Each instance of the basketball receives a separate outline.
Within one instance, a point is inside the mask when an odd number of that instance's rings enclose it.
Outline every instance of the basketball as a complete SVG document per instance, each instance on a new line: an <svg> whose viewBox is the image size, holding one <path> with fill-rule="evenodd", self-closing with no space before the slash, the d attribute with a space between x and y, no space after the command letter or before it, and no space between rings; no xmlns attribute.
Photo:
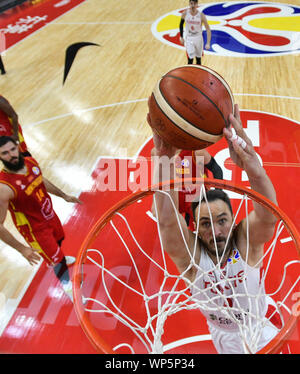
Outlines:
<svg viewBox="0 0 300 374"><path fill-rule="evenodd" d="M234 99L230 87L226 82L219 74L207 67L198 65L186 65L172 70L167 73L159 80L154 89L149 101L149 112L151 124L154 131L160 135L163 140L179 149L184 149L193 150L205 148L215 143L223 137L223 128L228 125L228 115L233 112Z"/></svg>

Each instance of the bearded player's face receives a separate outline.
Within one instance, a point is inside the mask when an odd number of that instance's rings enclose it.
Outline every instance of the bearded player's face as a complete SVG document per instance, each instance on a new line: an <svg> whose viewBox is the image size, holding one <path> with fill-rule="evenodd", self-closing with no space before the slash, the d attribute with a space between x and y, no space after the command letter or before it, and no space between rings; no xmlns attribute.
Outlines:
<svg viewBox="0 0 300 374"><path fill-rule="evenodd" d="M17 171L23 168L24 166L24 159L22 155L20 154L18 146L12 142L9 142L4 145L0 147L0 158L6 168L12 171Z"/></svg>

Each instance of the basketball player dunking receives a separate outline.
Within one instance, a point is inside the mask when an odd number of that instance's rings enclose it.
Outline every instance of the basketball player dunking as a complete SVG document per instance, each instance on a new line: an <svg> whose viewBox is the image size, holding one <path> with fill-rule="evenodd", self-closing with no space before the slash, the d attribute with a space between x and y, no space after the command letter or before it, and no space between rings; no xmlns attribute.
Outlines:
<svg viewBox="0 0 300 374"><path fill-rule="evenodd" d="M214 345L219 353L244 353L242 339L239 333L239 327L235 319L225 318L221 310L216 309L216 303L223 308L225 299L221 297L216 302L216 290L213 284L218 284L218 292L230 299L229 308L239 308L242 314L248 310L256 311L260 317L266 321L266 325L261 331L261 335L257 344L257 350L263 348L278 332L279 325L275 325L275 318L269 321L265 318L272 307L272 300L265 292L259 262L264 254L264 244L272 238L276 223L276 218L260 204L253 203L254 208L248 215L248 227L246 218L240 221L231 232L231 227L233 223L233 216L230 199L224 191L216 189L207 191L207 204L204 198L200 203L199 230L196 234L189 230L183 217L179 215L182 232L179 227L177 215L170 200L178 207L178 192L172 189L166 194L155 192L158 220L163 248L174 262L180 273L184 273L189 282L191 292L195 300L205 301L208 308L204 310L199 307L207 321ZM252 189L263 195L276 204L276 194L272 183L260 163L250 140L245 133L241 124L238 108L236 104L234 110L235 115L229 115L229 122L235 130L237 138L233 140L231 128L224 128L224 135L228 143L231 157L234 163L246 172ZM174 160L177 149L163 141L155 132L153 138L155 147L153 152L156 162L161 156ZM159 173L161 165L157 161L154 168L154 174L157 181L161 181L164 175L174 175L175 162L170 162L168 166L168 172ZM227 273L226 279L238 279L231 288L220 282ZM199 202L193 204L194 216L198 218L199 210ZM251 289L251 294L261 295L256 299L246 297L246 290ZM242 278L237 275L247 267L247 277ZM190 260L195 252L195 263L200 266L190 266ZM236 299L233 294L245 295ZM151 123L149 114L147 118L150 127ZM197 244L195 249L195 235L197 235ZM218 258L222 258L222 263L218 264ZM190 252L186 250L184 239ZM229 242L225 248L227 237ZM216 245L214 239L213 232L215 233Z"/></svg>
<svg viewBox="0 0 300 374"><path fill-rule="evenodd" d="M67 265L67 260L61 249L61 245L64 238L64 233L62 225L53 208L51 198L48 192L63 198L66 202L80 203L80 199L65 194L44 177L38 164L32 157L23 157L18 148L17 144L13 138L4 136L0 137L0 159L4 165L4 169L0 173L0 239L23 255L28 261L32 265L39 262L40 258L39 255L44 258L47 264L53 267L55 274L61 282L63 288L72 301L72 289ZM25 245L20 242L3 226L8 210L10 211L14 224L20 233L24 238L28 245Z"/></svg>
<svg viewBox="0 0 300 374"><path fill-rule="evenodd" d="M210 50L211 32L206 16L198 10L198 0L189 0L189 9L183 12L181 19L179 28L180 30L180 40L181 44L185 45L188 59L188 64L193 64L194 57L196 60L196 64L201 65L201 58L203 54L203 46L202 25L204 24L207 34L207 41L205 45L205 49ZM184 22L186 26L185 29L185 38L183 38L183 30Z"/></svg>

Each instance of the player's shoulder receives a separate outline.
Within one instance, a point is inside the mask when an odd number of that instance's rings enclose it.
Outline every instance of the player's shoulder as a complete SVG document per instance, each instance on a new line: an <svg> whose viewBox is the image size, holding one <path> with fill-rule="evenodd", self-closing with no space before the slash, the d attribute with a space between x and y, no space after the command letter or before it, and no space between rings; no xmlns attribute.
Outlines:
<svg viewBox="0 0 300 374"><path fill-rule="evenodd" d="M34 176L39 176L43 174L42 171L42 170L39 164L33 157L29 156L25 157L25 164L29 173L32 174L36 175Z"/></svg>
<svg viewBox="0 0 300 374"><path fill-rule="evenodd" d="M27 165L31 165L39 169L40 169L40 167L37 161L31 156L26 156L25 159L25 163L26 161Z"/></svg>
<svg viewBox="0 0 300 374"><path fill-rule="evenodd" d="M38 162L31 156L27 156L23 159L29 163L33 164L38 165Z"/></svg>
<svg viewBox="0 0 300 374"><path fill-rule="evenodd" d="M185 9L182 13L181 18L185 19L184 18L186 17L188 10L189 9Z"/></svg>
<svg viewBox="0 0 300 374"><path fill-rule="evenodd" d="M16 194L16 190L14 186L6 181L6 180L1 178L1 173L0 176L0 201L5 202L3 201L7 201L13 198Z"/></svg>

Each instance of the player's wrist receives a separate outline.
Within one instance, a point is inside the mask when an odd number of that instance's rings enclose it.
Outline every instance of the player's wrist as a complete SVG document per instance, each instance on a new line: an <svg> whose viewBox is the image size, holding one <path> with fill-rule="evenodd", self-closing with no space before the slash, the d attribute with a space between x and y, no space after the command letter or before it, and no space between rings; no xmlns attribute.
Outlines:
<svg viewBox="0 0 300 374"><path fill-rule="evenodd" d="M14 247L18 252L24 256L26 256L26 253L28 249L28 247L20 243L21 244L18 244Z"/></svg>
<svg viewBox="0 0 300 374"><path fill-rule="evenodd" d="M253 181L257 182L265 179L266 177L267 179L267 174L264 168L260 165L258 166L257 164L257 166L249 168L245 167L245 170L248 177L249 181Z"/></svg>

